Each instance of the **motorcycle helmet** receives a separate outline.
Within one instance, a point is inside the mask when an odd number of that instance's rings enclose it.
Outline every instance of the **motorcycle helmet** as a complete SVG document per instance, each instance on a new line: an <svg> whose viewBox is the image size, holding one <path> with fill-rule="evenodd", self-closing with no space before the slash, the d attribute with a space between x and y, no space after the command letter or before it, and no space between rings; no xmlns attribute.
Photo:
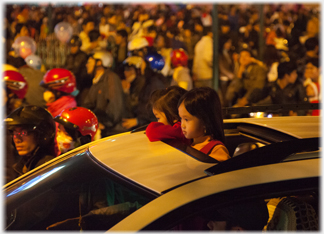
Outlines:
<svg viewBox="0 0 324 234"><path fill-rule="evenodd" d="M149 44L147 40L143 37L138 37L136 38L135 38L128 43L128 50L131 51L138 50L143 48L149 46Z"/></svg>
<svg viewBox="0 0 324 234"><path fill-rule="evenodd" d="M19 70L15 67L9 64L3 64L3 71L6 71L11 70L19 72Z"/></svg>
<svg viewBox="0 0 324 234"><path fill-rule="evenodd" d="M26 64L31 67L37 70L40 70L42 65L42 61L40 57L34 54L30 54L32 55L27 56L25 59Z"/></svg>
<svg viewBox="0 0 324 234"><path fill-rule="evenodd" d="M76 91L77 91L76 84L76 80L73 74L73 73L66 69L60 68L54 68L50 70L44 75L42 82L41 80L40 85L46 89L59 91L70 94Z"/></svg>
<svg viewBox="0 0 324 234"><path fill-rule="evenodd" d="M101 60L102 64L102 66L108 68L112 67L114 61L113 58L112 54L110 52L98 51L99 52L95 52L92 56L95 60Z"/></svg>
<svg viewBox="0 0 324 234"><path fill-rule="evenodd" d="M187 66L188 60L188 56L186 52L181 47L180 49L176 49L171 52L171 62L174 67L181 66Z"/></svg>
<svg viewBox="0 0 324 234"><path fill-rule="evenodd" d="M26 79L17 71L12 70L8 70L3 72L3 81L5 82L6 86L10 91L11 92L15 94L19 99L23 99L25 96L27 92L28 88L28 84Z"/></svg>
<svg viewBox="0 0 324 234"><path fill-rule="evenodd" d="M154 70L161 71L163 68L165 64L165 62L163 56L157 52L150 52L145 56L145 60L149 63L151 68Z"/></svg>
<svg viewBox="0 0 324 234"><path fill-rule="evenodd" d="M45 109L41 107L32 105L24 106L18 108L8 115L4 121L6 124L9 130L13 130L14 127L20 126L36 132L37 132L38 139L37 141L40 146L44 146L54 142L54 139L56 131L56 127L55 122L51 114Z"/></svg>
<svg viewBox="0 0 324 234"><path fill-rule="evenodd" d="M63 125L66 130L72 138L75 138L72 140L76 140L77 136L73 132L77 131L78 132L79 132L81 136L90 136L92 142L98 129L98 120L95 114L90 110L86 108L82 107L75 107L73 108L68 108L62 111L59 115L54 118L55 121Z"/></svg>
<svg viewBox="0 0 324 234"><path fill-rule="evenodd" d="M126 58L123 62L124 66L130 66L128 67L132 66L136 68L136 69L140 69L142 65L143 61L143 59L141 57L137 56L133 56Z"/></svg>

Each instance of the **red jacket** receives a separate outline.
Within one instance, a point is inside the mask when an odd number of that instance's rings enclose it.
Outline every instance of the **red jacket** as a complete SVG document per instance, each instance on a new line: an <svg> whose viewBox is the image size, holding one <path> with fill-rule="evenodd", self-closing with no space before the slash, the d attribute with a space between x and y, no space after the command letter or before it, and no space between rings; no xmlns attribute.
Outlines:
<svg viewBox="0 0 324 234"><path fill-rule="evenodd" d="M151 142L156 141L174 139L179 140L185 144L187 145L191 145L192 141L184 137L181 127L181 122L177 121L173 126L169 125L164 125L163 123L157 122L151 122L146 129L146 134L148 138Z"/></svg>

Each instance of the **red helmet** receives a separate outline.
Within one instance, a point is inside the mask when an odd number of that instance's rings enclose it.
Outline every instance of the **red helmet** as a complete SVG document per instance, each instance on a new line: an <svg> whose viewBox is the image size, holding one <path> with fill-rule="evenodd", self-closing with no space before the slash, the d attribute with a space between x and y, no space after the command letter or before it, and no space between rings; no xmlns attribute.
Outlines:
<svg viewBox="0 0 324 234"><path fill-rule="evenodd" d="M171 53L171 62L174 67L176 67L180 65L183 66L187 66L188 58L188 56L186 52L181 48L179 49L174 49Z"/></svg>
<svg viewBox="0 0 324 234"><path fill-rule="evenodd" d="M43 87L47 89L61 91L67 93L71 93L77 90L76 85L76 80L73 74L73 73L66 69L60 68L55 68L50 70L44 75L43 79L40 84Z"/></svg>
<svg viewBox="0 0 324 234"><path fill-rule="evenodd" d="M68 108L63 110L59 115L54 118L55 121L61 124L66 128L74 130L77 130L83 136L90 135L91 137L91 141L93 141L95 135L98 129L98 120L95 114L90 110L86 108L82 107L75 107L71 108Z"/></svg>
<svg viewBox="0 0 324 234"><path fill-rule="evenodd" d="M19 72L12 70L8 70L3 72L3 80L6 84L6 87L18 97L19 99L23 99L25 96L27 92L28 88L28 84L26 80Z"/></svg>

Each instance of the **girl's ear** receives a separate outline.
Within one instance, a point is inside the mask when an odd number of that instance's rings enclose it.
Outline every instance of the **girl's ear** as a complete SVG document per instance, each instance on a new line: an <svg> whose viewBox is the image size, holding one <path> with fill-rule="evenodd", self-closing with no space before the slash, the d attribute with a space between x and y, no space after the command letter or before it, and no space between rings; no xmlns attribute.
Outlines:
<svg viewBox="0 0 324 234"><path fill-rule="evenodd" d="M179 121L180 120L176 120L176 118L173 122L173 124Z"/></svg>

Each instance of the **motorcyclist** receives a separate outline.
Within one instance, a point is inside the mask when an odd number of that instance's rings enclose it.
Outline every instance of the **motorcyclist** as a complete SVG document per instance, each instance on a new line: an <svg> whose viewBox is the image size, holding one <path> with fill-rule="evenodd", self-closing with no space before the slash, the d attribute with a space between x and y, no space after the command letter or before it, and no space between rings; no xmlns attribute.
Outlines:
<svg viewBox="0 0 324 234"><path fill-rule="evenodd" d="M57 116L54 119L59 125L57 133L57 140L61 152L64 153L79 146L86 144L94 140L98 129L98 122L97 118L94 113L90 110L83 107L75 107L73 108L68 108L64 110Z"/></svg>
<svg viewBox="0 0 324 234"><path fill-rule="evenodd" d="M172 68L174 68L174 70L172 78L171 85L176 85L181 87L189 91L193 88L193 84L192 79L190 75L190 71L188 67L187 68L188 60L188 55L186 51L184 49L180 48L181 49L174 49L171 53L171 60Z"/></svg>
<svg viewBox="0 0 324 234"><path fill-rule="evenodd" d="M22 105L28 89L28 83L26 79L25 79L23 75L17 71L13 70L5 70L3 73L3 82L5 83L4 98L4 103L6 110L6 114L10 113L14 110Z"/></svg>
<svg viewBox="0 0 324 234"><path fill-rule="evenodd" d="M79 92L76 86L76 81L75 77L73 73L66 69L60 68L53 68L47 72L44 76L42 81L41 81L40 85L46 89L43 95L48 111L53 115L51 116L56 116L60 113L65 109L69 107L76 107L77 105L75 97Z"/></svg>
<svg viewBox="0 0 324 234"><path fill-rule="evenodd" d="M121 125L122 118L126 112L125 99L120 78L111 68L113 64L113 58L110 52L98 51L91 55L88 60L87 67L88 75L89 73L93 77L92 81L92 85L82 105L84 107L89 109L94 112L98 119L102 137L104 137L126 131Z"/></svg>
<svg viewBox="0 0 324 234"><path fill-rule="evenodd" d="M12 137L12 143L15 149L14 154L18 154L20 158L18 162L12 165L12 170L15 174L14 179L27 172L52 159L58 155L58 148L55 139L56 129L55 122L51 114L45 109L38 106L29 105L27 106L22 106L10 113L4 121Z"/></svg>

